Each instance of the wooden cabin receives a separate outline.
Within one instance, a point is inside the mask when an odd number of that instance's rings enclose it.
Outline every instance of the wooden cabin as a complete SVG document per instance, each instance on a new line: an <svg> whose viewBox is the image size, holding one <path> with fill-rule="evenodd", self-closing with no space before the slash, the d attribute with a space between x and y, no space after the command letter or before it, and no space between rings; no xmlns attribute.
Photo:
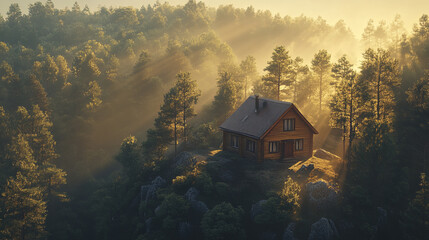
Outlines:
<svg viewBox="0 0 429 240"><path fill-rule="evenodd" d="M266 159L273 160L277 160L293 158L300 158L311 157L313 150L313 135L319 132L310 124L293 103L262 98L257 96L251 96L226 120L221 124L220 128L223 132L223 150L237 152L242 156L256 158L259 162Z"/></svg>

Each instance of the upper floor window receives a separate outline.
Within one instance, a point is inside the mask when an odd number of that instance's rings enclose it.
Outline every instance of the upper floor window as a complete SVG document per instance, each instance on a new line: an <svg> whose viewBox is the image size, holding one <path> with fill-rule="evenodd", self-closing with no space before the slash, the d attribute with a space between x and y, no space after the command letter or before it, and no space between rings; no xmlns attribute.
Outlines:
<svg viewBox="0 0 429 240"><path fill-rule="evenodd" d="M239 146L239 140L238 136L234 135L232 135L231 138L231 146L235 148L238 148Z"/></svg>
<svg viewBox="0 0 429 240"><path fill-rule="evenodd" d="M246 147L247 151L251 152L255 152L255 148L256 144L255 141L249 140L247 140L246 145Z"/></svg>
<svg viewBox="0 0 429 240"><path fill-rule="evenodd" d="M283 130L286 131L294 131L295 129L295 119L291 118L293 119L284 119L283 122Z"/></svg>

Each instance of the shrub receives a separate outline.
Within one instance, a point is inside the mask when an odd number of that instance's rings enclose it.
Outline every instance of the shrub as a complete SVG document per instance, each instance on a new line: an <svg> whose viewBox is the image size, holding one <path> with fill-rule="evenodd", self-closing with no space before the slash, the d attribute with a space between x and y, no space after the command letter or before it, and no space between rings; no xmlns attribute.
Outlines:
<svg viewBox="0 0 429 240"><path fill-rule="evenodd" d="M202 219L201 226L205 239L209 240L226 239L245 239L245 233L242 224L242 219L244 212L241 208L235 208L229 203L224 202L215 206L215 207L207 212Z"/></svg>

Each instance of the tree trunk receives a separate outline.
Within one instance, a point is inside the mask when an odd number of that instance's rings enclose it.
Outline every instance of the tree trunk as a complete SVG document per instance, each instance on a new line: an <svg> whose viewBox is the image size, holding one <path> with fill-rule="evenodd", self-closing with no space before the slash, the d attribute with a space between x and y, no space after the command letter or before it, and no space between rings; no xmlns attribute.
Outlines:
<svg viewBox="0 0 429 240"><path fill-rule="evenodd" d="M353 112L353 79L351 80L350 95L350 104L349 121L349 150L352 146L352 142L354 137L353 124L354 113Z"/></svg>
<svg viewBox="0 0 429 240"><path fill-rule="evenodd" d="M175 153L175 158L177 155L177 116L175 116L174 125L174 137Z"/></svg>
<svg viewBox="0 0 429 240"><path fill-rule="evenodd" d="M380 59L378 62L378 68L377 85L377 110L376 108L377 114L377 120L380 120L380 87L381 81L380 64Z"/></svg>
<svg viewBox="0 0 429 240"><path fill-rule="evenodd" d="M245 80L245 86L244 88L245 98L244 97L245 101L247 98L247 94L248 82L248 78L246 75Z"/></svg>
<svg viewBox="0 0 429 240"><path fill-rule="evenodd" d="M345 117L346 117L347 107L347 101L344 101L344 108L343 115L344 113L343 132L343 148L342 152L343 156L343 159L345 159L346 140L346 133L347 133Z"/></svg>
<svg viewBox="0 0 429 240"><path fill-rule="evenodd" d="M25 240L26 239L25 234L26 236L26 232L25 223L24 223L21 229L21 240ZM26 214L24 211L23 215L23 219L25 219Z"/></svg>
<svg viewBox="0 0 429 240"><path fill-rule="evenodd" d="M319 116L320 118L322 107L321 107L322 105L322 73L320 74L319 85Z"/></svg>
<svg viewBox="0 0 429 240"><path fill-rule="evenodd" d="M297 83L298 75L297 73L296 78L294 82L293 98L293 101L295 104L296 100L296 89Z"/></svg>
<svg viewBox="0 0 429 240"><path fill-rule="evenodd" d="M186 127L187 129L186 124L186 104L184 104L183 109L183 126L184 142L184 148L186 148L187 142Z"/></svg>
<svg viewBox="0 0 429 240"><path fill-rule="evenodd" d="M280 98L280 94L281 78L281 68L278 64L278 73L277 88L277 99L279 102Z"/></svg>

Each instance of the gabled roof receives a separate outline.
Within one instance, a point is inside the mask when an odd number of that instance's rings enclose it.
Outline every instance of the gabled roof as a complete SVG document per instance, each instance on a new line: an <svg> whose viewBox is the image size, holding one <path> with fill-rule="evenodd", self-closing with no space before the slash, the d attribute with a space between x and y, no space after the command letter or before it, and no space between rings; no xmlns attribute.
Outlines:
<svg viewBox="0 0 429 240"><path fill-rule="evenodd" d="M314 133L318 133L316 129L305 119L292 103L262 98L259 98L259 111L255 113L255 96L251 96L219 127L223 130L240 134L259 139L265 136L268 131L272 129L273 125L277 123L282 116L286 114L289 109L294 109L297 113L312 130Z"/></svg>

